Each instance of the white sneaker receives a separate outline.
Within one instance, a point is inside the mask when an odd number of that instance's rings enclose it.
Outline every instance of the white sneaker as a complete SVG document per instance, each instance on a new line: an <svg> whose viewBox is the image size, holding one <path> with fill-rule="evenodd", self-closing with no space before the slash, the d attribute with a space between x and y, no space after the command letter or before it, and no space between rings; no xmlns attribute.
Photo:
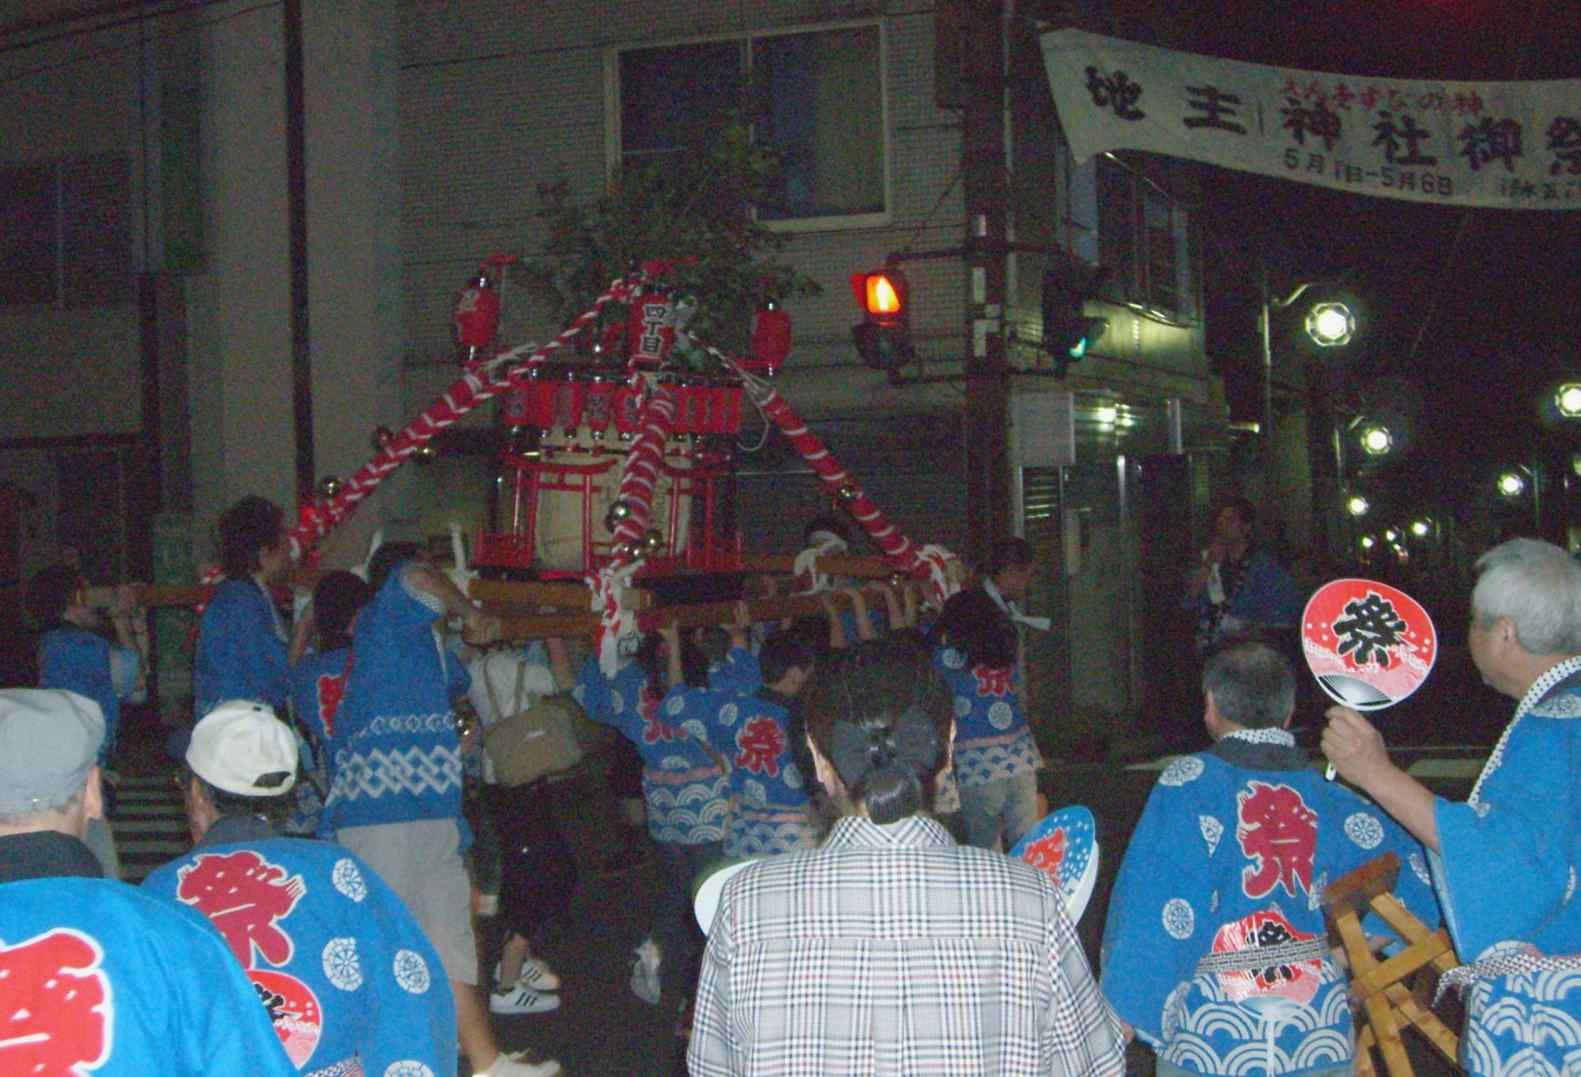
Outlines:
<svg viewBox="0 0 1581 1077"><path fill-rule="evenodd" d="M536 1063L526 1061L524 1053L518 1052L508 1055L502 1052L487 1070L475 1071L474 1077L553 1077L563 1072L557 1060L551 1059Z"/></svg>
<svg viewBox="0 0 1581 1077"><path fill-rule="evenodd" d="M630 984L631 990L643 1001L651 1005L656 1005L660 1002L661 988L659 973L661 961L661 953L656 943L650 938L643 941L635 950L636 958L634 962Z"/></svg>
<svg viewBox="0 0 1581 1077"><path fill-rule="evenodd" d="M497 1015L518 1015L550 1012L559 1008L562 1002L558 995L522 987L514 987L502 992L491 992L489 1002L490 1012Z"/></svg>
<svg viewBox="0 0 1581 1077"><path fill-rule="evenodd" d="M550 992L560 990L562 980L543 960L533 957L528 957L523 964L515 985L539 991ZM503 991L509 986L501 982L502 965L497 963L494 970L494 978L497 988Z"/></svg>

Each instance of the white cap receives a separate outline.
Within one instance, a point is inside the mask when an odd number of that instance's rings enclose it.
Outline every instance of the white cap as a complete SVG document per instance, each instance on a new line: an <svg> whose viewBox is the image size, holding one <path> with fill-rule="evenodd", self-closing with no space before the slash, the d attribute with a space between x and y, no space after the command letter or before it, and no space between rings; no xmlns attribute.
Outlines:
<svg viewBox="0 0 1581 1077"><path fill-rule="evenodd" d="M194 726L185 759L195 774L218 790L242 796L271 797L287 794L295 784L299 757L296 737L266 704L235 699L219 704Z"/></svg>

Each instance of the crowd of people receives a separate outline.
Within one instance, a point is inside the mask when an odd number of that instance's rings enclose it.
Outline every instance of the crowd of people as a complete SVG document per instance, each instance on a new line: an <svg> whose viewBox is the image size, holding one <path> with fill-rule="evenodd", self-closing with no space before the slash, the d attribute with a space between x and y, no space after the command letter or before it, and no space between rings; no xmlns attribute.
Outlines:
<svg viewBox="0 0 1581 1077"><path fill-rule="evenodd" d="M1445 978L1467 991L1463 1063L1474 1074L1574 1072L1581 1060L1581 916L1576 906L1581 696L1581 565L1553 545L1514 539L1485 554L1472 598L1471 655L1487 684L1520 703L1466 803L1438 798L1391 762L1378 732L1355 710L1331 707L1321 749L1348 784L1324 780L1289 731L1297 686L1289 660L1255 630L1292 624L1292 590L1252 542L1250 505L1228 504L1186 598L1201 627L1204 750L1168 763L1127 846L1108 906L1096 976L1050 877L1004 854L1039 821L1038 750L1021 706L1017 664L1022 602L1037 571L1031 547L1014 538L995 547L975 582L930 611L913 588L825 579L823 616L754 625L744 605L730 626L651 631L620 662L562 640L498 647L502 626L409 543L384 544L361 573L326 573L293 624L275 599L291 563L280 509L253 496L227 510L218 527L225 576L201 617L194 660L195 722L172 739L194 847L133 888L118 884L100 777L112 761L120 703L140 691L147 654L133 592L120 592L109 627L88 604L80 575L57 567L31 581L29 607L44 625L40 688L0 691L0 1016L0 1072L450 1075L462 1056L477 1077L556 1074L557 1061L501 1051L490 1017L554 1011L562 978L544 957L540 937L579 885L576 860L555 823L545 775L519 781L488 739L544 699L568 699L631 746L661 885L650 924L634 945L630 990L646 1003L685 1002L692 1074L1123 1074L1132 1039L1153 1049L1158 1074L1352 1073L1358 1040L1343 962L1325 943L1324 886L1387 851L1402 862L1395 894L1427 927L1447 926L1464 966ZM719 862L753 861L727 884L705 941L691 914L691 887ZM481 960L475 911L496 900L503 936L496 962ZM810 548L846 541L837 519L808 526ZM473 847L476 825L493 831L494 870ZM1367 924L1385 949L1400 945L1387 924ZM486 810L468 821L469 784Z"/></svg>

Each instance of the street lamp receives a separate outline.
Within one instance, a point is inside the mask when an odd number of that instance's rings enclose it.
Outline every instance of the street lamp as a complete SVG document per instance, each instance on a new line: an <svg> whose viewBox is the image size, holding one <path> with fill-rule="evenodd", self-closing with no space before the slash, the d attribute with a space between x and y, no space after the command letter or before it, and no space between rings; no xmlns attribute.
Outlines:
<svg viewBox="0 0 1581 1077"><path fill-rule="evenodd" d="M1272 316L1274 309L1285 310L1292 306L1311 288L1337 283L1333 281L1307 281L1297 284L1288 295L1277 297L1271 294L1265 268L1261 283L1260 325L1263 367L1262 406L1265 490L1272 490L1274 420L1273 383ZM1356 318L1346 305L1339 303L1319 303L1306 317L1306 329L1313 342L1323 347L1336 347L1350 343L1356 329ZM1334 485L1322 487L1321 506L1325 514L1332 508L1331 498L1344 481L1344 447L1339 425L1333 425Z"/></svg>
<svg viewBox="0 0 1581 1077"><path fill-rule="evenodd" d="M1354 335L1356 327L1355 315L1346 304L1339 302L1315 303L1306 316L1305 328L1308 335L1319 347L1335 347L1347 345Z"/></svg>
<svg viewBox="0 0 1581 1077"><path fill-rule="evenodd" d="M1362 428L1359 439L1364 452L1371 456L1382 456L1388 454L1394 445L1394 438L1388 427L1381 424L1370 424Z"/></svg>
<svg viewBox="0 0 1581 1077"><path fill-rule="evenodd" d="M1353 517L1362 517L1370 510L1370 505L1366 498L1360 495L1351 495L1345 502L1346 511Z"/></svg>
<svg viewBox="0 0 1581 1077"><path fill-rule="evenodd" d="M1410 530L1413 536L1417 538L1425 538L1431 533L1431 525L1429 521L1425 519L1420 519L1413 522L1410 526Z"/></svg>
<svg viewBox="0 0 1581 1077"><path fill-rule="evenodd" d="M1581 418L1581 383L1567 383L1559 386L1555 392L1554 400L1560 415L1564 418L1570 419Z"/></svg>
<svg viewBox="0 0 1581 1077"><path fill-rule="evenodd" d="M1527 486L1526 480L1517 470L1507 470L1500 473L1496 481L1497 488L1500 494L1512 500L1520 497L1525 493Z"/></svg>

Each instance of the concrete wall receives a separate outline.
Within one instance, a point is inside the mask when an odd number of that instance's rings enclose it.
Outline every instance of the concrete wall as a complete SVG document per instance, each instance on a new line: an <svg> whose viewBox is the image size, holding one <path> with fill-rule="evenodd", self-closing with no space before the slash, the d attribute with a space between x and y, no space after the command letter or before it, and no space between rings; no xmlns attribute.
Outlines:
<svg viewBox="0 0 1581 1077"><path fill-rule="evenodd" d="M54 307L0 307L0 439L133 432L141 425L136 308L129 304L64 311ZM0 166L55 162L84 155L135 152L138 67L135 31L124 29L0 54Z"/></svg>

